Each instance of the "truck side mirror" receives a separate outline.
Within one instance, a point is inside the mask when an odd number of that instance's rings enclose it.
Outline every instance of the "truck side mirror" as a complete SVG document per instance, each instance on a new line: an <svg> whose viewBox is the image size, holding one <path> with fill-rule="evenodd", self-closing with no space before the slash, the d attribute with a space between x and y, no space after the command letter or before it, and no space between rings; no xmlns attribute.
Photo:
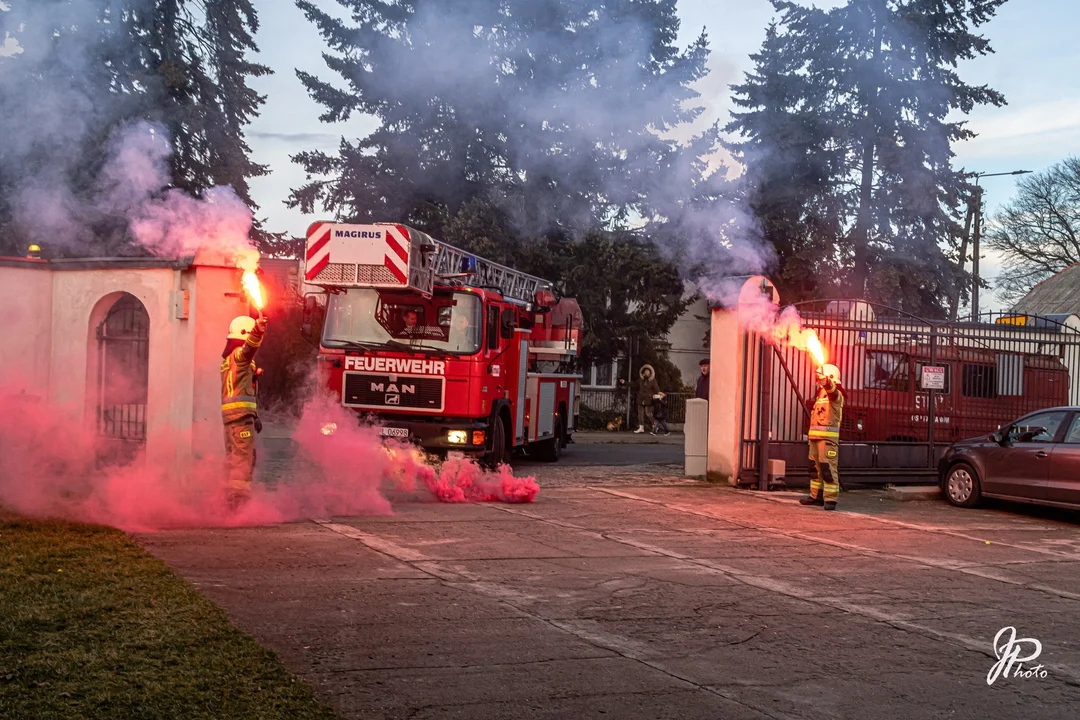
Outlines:
<svg viewBox="0 0 1080 720"><path fill-rule="evenodd" d="M500 326L500 334L503 339L512 339L515 326L514 317L514 311L508 307L502 310Z"/></svg>
<svg viewBox="0 0 1080 720"><path fill-rule="evenodd" d="M314 345L318 344L316 336L315 327L318 322L321 308L318 299L318 294L310 293L305 296L303 308L303 314L301 326L301 336L308 342Z"/></svg>

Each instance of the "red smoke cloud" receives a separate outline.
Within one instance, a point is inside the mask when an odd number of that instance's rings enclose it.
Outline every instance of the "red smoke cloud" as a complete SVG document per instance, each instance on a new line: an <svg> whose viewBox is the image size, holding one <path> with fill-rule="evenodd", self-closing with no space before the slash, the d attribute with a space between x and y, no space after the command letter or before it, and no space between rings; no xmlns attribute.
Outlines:
<svg viewBox="0 0 1080 720"><path fill-rule="evenodd" d="M307 404L293 436L297 455L280 473L276 484L269 487L260 481L258 462L252 500L235 516L226 510L223 466L219 457L196 462L179 474L177 466L157 466L144 460L124 467L100 466L94 434L69 420L76 416L20 393L0 389L5 412L0 415L0 505L26 515L56 517L112 525L128 531L145 531L173 527L264 525L300 519L393 512L387 494L409 493L446 502L490 501L531 502L540 489L534 478L515 478L507 466L487 472L471 461L447 461L437 468L427 463L422 453L407 445L383 445L374 429L358 425L355 415L323 396ZM321 432L327 422L337 423L337 431L330 435Z"/></svg>

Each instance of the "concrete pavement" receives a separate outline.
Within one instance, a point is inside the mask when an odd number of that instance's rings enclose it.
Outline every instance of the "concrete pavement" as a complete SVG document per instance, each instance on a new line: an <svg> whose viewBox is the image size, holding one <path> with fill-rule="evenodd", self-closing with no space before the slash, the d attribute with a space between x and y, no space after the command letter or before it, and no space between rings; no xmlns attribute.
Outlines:
<svg viewBox="0 0 1080 720"><path fill-rule="evenodd" d="M330 519L265 528L164 532L140 537L148 548L190 579L350 718L973 718L1073 718L1080 699L1080 528L1070 513L1020 508L961 511L940 502L891 502L881 490L843 493L840 513L800 507L795 493L758 494L618 468L579 467L549 473L536 503L522 506L397 503L394 516ZM997 631L1013 625L1020 637L1041 640L1044 677L1000 678L988 686Z"/></svg>

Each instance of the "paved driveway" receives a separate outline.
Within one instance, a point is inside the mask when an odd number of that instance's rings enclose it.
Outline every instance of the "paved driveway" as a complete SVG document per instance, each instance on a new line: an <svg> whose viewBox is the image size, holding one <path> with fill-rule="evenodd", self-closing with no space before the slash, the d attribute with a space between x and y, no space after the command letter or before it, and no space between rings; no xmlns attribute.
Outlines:
<svg viewBox="0 0 1080 720"><path fill-rule="evenodd" d="M1080 527L1072 514L1045 511L957 510L939 502L896 503L873 491L844 493L837 514L796 505L794 494L764 495L601 467L549 475L536 504L521 506L398 502L394 516L328 519L263 528L163 532L141 538L145 545L197 585L350 718L1025 718L1075 718L1080 701ZM1043 643L1036 677L986 679L996 660L992 640L1008 626Z"/></svg>

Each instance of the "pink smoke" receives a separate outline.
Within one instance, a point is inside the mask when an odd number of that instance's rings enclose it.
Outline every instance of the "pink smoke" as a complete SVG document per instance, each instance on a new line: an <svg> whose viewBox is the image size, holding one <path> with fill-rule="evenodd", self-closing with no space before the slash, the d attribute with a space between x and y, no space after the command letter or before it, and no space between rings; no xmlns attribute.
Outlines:
<svg viewBox="0 0 1080 720"><path fill-rule="evenodd" d="M515 478L507 466L489 472L470 461L449 461L435 467L413 446L383 444L373 428L361 426L353 414L323 396L308 402L293 437L299 452L272 488L260 482L258 461L251 501L236 515L226 511L223 465L219 457L196 462L179 475L175 466L155 465L144 460L126 466L100 465L100 447L93 432L82 430L65 408L56 408L26 394L0 390L6 412L0 415L0 505L25 515L54 517L112 525L128 531L147 531L171 527L246 526L345 515L389 514L393 511L388 495L407 493L445 502L532 502L540 488L533 477ZM322 432L329 422L337 426L332 435Z"/></svg>

